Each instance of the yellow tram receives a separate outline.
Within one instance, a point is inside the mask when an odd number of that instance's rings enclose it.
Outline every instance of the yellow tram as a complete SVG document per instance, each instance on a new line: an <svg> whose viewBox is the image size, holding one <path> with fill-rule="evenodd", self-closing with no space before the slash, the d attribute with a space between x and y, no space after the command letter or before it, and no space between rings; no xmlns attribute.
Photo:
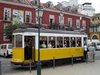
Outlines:
<svg viewBox="0 0 100 75"><path fill-rule="evenodd" d="M75 58L84 57L84 48L83 48L85 43L87 42L87 36L84 32L74 31L60 30L44 29L40 29L40 57L40 61L47 61L55 59L63 59L72 58L72 56ZM38 61L38 29L34 28L18 28L20 29L16 29L13 33L13 44L14 46L12 56L11 62L14 64L25 64L30 63L30 58L32 59L32 63L34 63ZM30 48L26 48L26 46L31 46L31 50Z"/></svg>

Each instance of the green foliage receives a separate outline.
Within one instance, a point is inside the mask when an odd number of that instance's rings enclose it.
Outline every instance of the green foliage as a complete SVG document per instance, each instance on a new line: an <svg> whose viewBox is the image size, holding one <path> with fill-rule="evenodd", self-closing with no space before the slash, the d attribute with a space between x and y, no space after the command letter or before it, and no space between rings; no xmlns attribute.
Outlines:
<svg viewBox="0 0 100 75"><path fill-rule="evenodd" d="M12 25L6 26L4 32L6 37L11 40L12 38L12 33L13 31L21 26L20 24L14 24L16 25Z"/></svg>

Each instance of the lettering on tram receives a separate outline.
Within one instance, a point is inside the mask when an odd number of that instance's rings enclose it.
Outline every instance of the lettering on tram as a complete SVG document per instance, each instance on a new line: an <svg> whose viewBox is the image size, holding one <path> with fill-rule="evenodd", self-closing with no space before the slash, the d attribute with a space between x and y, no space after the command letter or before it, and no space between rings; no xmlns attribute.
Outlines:
<svg viewBox="0 0 100 75"><path fill-rule="evenodd" d="M13 42L14 46L13 51L11 62L14 64L23 64L31 62L28 60L32 59L32 63L34 63L35 64L38 60L38 46L40 47L40 59L41 63L43 61L52 61L53 59L54 58L58 60L59 59L65 59L72 58L72 56L75 58L82 58L80 59L84 58L84 43L88 42L87 41L87 34L85 32L75 31L60 30L46 29L40 29L40 45L38 45L38 33L38 29L34 28L20 28L16 30L13 33Z"/></svg>

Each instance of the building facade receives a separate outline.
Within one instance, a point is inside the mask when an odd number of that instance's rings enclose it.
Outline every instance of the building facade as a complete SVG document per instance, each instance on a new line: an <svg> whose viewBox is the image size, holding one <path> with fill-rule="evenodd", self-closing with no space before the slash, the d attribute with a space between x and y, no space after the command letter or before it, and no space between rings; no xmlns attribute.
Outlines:
<svg viewBox="0 0 100 75"><path fill-rule="evenodd" d="M100 40L100 13L96 14L95 15L91 17L91 21L90 30L90 38L92 39L96 39Z"/></svg>
<svg viewBox="0 0 100 75"><path fill-rule="evenodd" d="M27 0L27 3L24 2L19 0L1 0L0 3L0 10L1 8L0 15L0 29L1 27L0 32L0 43L3 43L10 42L9 39L7 39L5 35L4 30L6 26L13 25L17 23L21 23L28 24L34 26L38 24L36 8L37 8L37 2L31 2L33 1L29 2ZM53 4L49 2L50 3L44 3L46 4L41 3L41 7L43 8L43 15L41 19L41 25L46 28L49 28L53 26L56 27L60 27L58 26L66 28L79 29L79 30L84 29L87 34L89 33L90 21L90 17L77 13L67 12L69 11L64 10L60 10L55 6L51 5Z"/></svg>
<svg viewBox="0 0 100 75"><path fill-rule="evenodd" d="M91 3L85 3L81 5L80 4L78 8L78 12L80 12L80 13L85 15L92 16L95 14L95 9L93 8Z"/></svg>

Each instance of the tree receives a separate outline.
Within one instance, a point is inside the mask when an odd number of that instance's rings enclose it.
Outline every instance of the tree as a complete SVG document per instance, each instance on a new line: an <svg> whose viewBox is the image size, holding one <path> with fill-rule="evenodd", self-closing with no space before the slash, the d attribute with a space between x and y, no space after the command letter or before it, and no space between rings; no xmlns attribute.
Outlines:
<svg viewBox="0 0 100 75"><path fill-rule="evenodd" d="M11 42L12 39L12 35L13 31L21 26L20 22L19 25L17 22L17 24L6 26L4 31L5 35L7 38L8 40L9 38Z"/></svg>

